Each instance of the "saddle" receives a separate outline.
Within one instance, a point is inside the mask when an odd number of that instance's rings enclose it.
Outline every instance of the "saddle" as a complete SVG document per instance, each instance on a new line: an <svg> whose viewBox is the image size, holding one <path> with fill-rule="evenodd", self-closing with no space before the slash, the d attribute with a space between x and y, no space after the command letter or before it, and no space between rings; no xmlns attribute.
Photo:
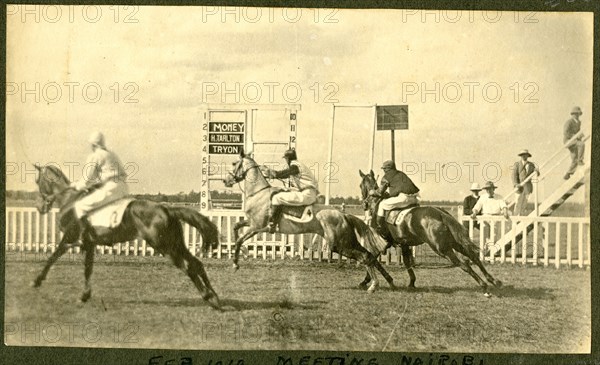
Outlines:
<svg viewBox="0 0 600 365"><path fill-rule="evenodd" d="M420 205L417 203L413 204L412 204L405 207L397 208L387 211L386 210L384 214L385 216L386 222L390 224L397 225L401 223L406 215L408 213L414 208Z"/></svg>
<svg viewBox="0 0 600 365"><path fill-rule="evenodd" d="M282 216L281 218L285 218L295 222L302 223L306 223L311 221L314 217L314 204L309 205L297 206L291 206L285 205L281 206L281 210ZM271 198L278 193L286 191L280 188L276 188L271 191Z"/></svg>
<svg viewBox="0 0 600 365"><path fill-rule="evenodd" d="M117 227L121 222L125 210L130 203L136 199L131 198L122 198L114 201L90 211L87 215L88 222L95 228L108 228L108 229Z"/></svg>

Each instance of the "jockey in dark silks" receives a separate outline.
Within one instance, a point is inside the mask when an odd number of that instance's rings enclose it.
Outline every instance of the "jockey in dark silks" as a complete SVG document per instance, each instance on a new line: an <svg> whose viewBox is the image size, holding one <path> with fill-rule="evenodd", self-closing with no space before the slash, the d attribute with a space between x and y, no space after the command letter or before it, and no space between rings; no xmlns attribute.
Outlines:
<svg viewBox="0 0 600 365"><path fill-rule="evenodd" d="M385 238L387 234L387 228L385 224L385 211L397 208L401 208L418 203L420 199L419 194L419 189L407 175L401 171L397 170L394 161L388 160L383 163L382 168L385 174L382 178L380 188L376 191L370 192L370 195L381 196L389 189L389 198L384 199L380 202L377 213L377 231Z"/></svg>
<svg viewBox="0 0 600 365"><path fill-rule="evenodd" d="M274 233L281 214L281 207L285 205L292 206L304 206L313 204L317 201L318 193L318 184L313 174L307 166L297 160L296 150L290 149L284 153L283 157L288 165L288 168L277 171L267 168L263 169L263 174L270 178L290 178L290 188L293 190L278 193L273 196L271 200L271 210L269 220L269 232Z"/></svg>

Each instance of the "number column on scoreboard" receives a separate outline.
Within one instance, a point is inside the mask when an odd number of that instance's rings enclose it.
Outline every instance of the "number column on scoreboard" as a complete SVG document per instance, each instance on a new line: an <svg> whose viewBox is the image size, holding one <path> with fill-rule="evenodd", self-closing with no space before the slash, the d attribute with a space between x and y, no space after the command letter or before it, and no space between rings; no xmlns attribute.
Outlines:
<svg viewBox="0 0 600 365"><path fill-rule="evenodd" d="M201 156L201 176L200 199L200 208L202 212L208 211L209 207L209 202L210 198L209 193L209 170L209 161L208 138L208 131L210 110L204 113L204 118L201 130L201 141L202 145Z"/></svg>
<svg viewBox="0 0 600 365"><path fill-rule="evenodd" d="M296 149L297 129L297 114L296 110L291 110L290 113L290 125L289 144L289 148L292 149Z"/></svg>

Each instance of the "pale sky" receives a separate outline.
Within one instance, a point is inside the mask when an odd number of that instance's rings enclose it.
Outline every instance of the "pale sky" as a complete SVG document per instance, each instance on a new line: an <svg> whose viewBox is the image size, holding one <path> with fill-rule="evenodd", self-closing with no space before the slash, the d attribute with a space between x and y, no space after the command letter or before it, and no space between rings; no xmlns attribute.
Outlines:
<svg viewBox="0 0 600 365"><path fill-rule="evenodd" d="M298 155L308 165L318 167L321 192L325 192L324 180L332 102L370 104L409 104L409 130L396 131L396 156L399 167L404 163L425 199L463 200L471 183L493 179L503 195L512 187L509 170L521 149L528 148L535 162L542 163L562 144L562 129L573 105L581 106L584 129L591 133L593 54L593 13L424 12L395 10L255 9L180 7L66 7L37 8L37 14L25 14L22 7L9 7L7 34L7 189L35 190L35 175L21 171L32 163L57 163L64 168L78 162L72 174L79 176L88 151L87 136L96 129L105 132L108 148L116 151L138 182L129 185L133 193L174 193L199 189L201 149L200 130L203 103L235 102L236 86L240 105L257 99L260 104L289 103L300 89L302 110L298 112ZM359 169L368 170L371 113L366 109L337 110L333 157L339 181L331 186L332 196L359 196ZM389 132L377 132L374 157L375 173L390 154ZM567 167L564 163L549 182L548 192L559 182ZM267 129L279 130L274 121L263 119ZM206 95L207 86L219 88L215 95Z"/></svg>

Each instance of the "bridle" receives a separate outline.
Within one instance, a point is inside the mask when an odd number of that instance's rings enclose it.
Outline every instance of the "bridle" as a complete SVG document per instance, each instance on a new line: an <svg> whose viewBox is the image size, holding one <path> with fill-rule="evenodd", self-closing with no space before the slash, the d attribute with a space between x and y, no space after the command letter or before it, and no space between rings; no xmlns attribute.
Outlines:
<svg viewBox="0 0 600 365"><path fill-rule="evenodd" d="M245 180L246 176L246 174L252 169L257 168L261 169L260 168L257 164L254 164L243 171L239 176L230 171L228 171L228 174L231 175L235 183L239 183L244 180Z"/></svg>
<svg viewBox="0 0 600 365"><path fill-rule="evenodd" d="M368 175L362 180L363 185L365 183L365 179L369 179L372 185L370 186L368 190L362 186L361 187L363 195L363 197L362 206L364 211L370 211L372 207L376 205L377 203L376 199L381 199L380 197L372 196L368 194L369 189L370 190L376 190L378 189L378 185L376 181L372 176Z"/></svg>
<svg viewBox="0 0 600 365"><path fill-rule="evenodd" d="M236 173L231 172L233 171L228 171L228 173L232 178L234 182L238 184L238 187L243 194L245 195L245 190L242 188L240 183L246 179L246 176L249 171L256 168L260 170L260 166L253 161L255 163L244 170L243 170L241 174L238 174L239 167L237 168L236 169ZM267 186L255 192L251 195L246 197L248 197L248 198L256 194L261 191L266 189L270 187L270 185L267 185ZM243 167L243 162L244 158L243 158L240 161L242 164Z"/></svg>
<svg viewBox="0 0 600 365"><path fill-rule="evenodd" d="M45 181L41 182L43 181L38 180L37 182L39 187L39 192L43 201L43 205L42 210L43 212L47 212L54 203L58 196L62 195L68 191L75 189L69 186L55 193L48 194L44 193L41 184L42 182L46 186L49 184ZM42 173L40 170L40 179L42 179ZM62 211L62 206L61 209Z"/></svg>

